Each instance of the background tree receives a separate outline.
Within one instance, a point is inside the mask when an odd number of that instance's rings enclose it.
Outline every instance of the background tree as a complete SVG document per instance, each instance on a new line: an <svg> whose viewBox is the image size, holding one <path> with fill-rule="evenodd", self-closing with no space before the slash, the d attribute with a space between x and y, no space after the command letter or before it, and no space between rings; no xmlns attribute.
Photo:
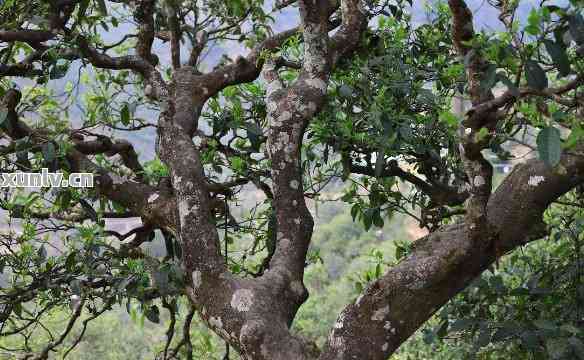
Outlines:
<svg viewBox="0 0 584 360"><path fill-rule="evenodd" d="M385 359L445 304L506 253L549 234L542 214L565 194L581 199L576 189L584 182L584 145L582 141L583 21L579 2L534 8L524 24L516 19L518 2L492 3L499 11L500 31L476 32L470 8L461 0L438 5L428 24L414 27L404 2L290 1L276 3L271 12L263 2L85 1L3 1L0 43L2 99L0 121L3 132L3 172L52 170L95 173L95 188L5 189L2 205L6 212L8 232L2 236L1 268L10 279L0 292L3 336L18 335L25 339L21 349L12 350L40 360L59 350L76 322L86 324L109 310L115 303L138 304L145 317L154 322L161 320L157 298L170 315L167 343L160 357L173 358L181 351L192 358L192 342L188 333L172 348L179 296L186 295L192 307L182 328L189 329L195 310L208 326L247 359ZM413 215L430 234L400 249L400 262L367 276L357 299L348 299L322 348L289 329L308 294L303 282L314 222L305 200L318 198L326 185L340 178L346 185L343 200L351 204L351 216L366 228L383 226L386 217L395 211ZM486 150L504 160L511 156L505 146L516 141L532 146L517 134L535 133L539 156L520 163L506 178L496 181ZM64 331L39 348L30 344L45 312L68 305L72 312ZM126 133L147 133L156 130L155 159L143 164ZM211 66L203 60L217 44L242 44L249 49L235 59L225 56ZM298 6L298 25L275 33L273 14ZM108 218L140 218L140 225L123 234L107 227ZM167 248L160 257L144 251L144 244L160 238ZM241 188L253 186L262 194L257 202L243 201ZM452 110L452 102L471 103L462 117ZM581 351L581 340L572 335L567 351ZM250 208L243 216L235 213L241 203ZM62 83L60 79L71 72L76 82ZM84 330L73 341L72 348L82 340ZM155 112L157 121L145 119Z"/></svg>

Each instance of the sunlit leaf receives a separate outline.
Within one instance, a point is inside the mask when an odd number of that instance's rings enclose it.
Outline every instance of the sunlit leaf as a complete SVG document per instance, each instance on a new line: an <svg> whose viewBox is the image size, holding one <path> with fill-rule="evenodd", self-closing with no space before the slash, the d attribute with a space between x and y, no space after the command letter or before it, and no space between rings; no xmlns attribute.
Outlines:
<svg viewBox="0 0 584 360"><path fill-rule="evenodd" d="M541 130L537 137L537 147L540 159L545 162L549 166L554 166L558 164L560 160L562 151L561 146L561 142L560 131L554 127L548 126Z"/></svg>
<svg viewBox="0 0 584 360"><path fill-rule="evenodd" d="M528 86L538 90L542 90L548 86L548 81L547 76L545 72L538 63L532 60L527 60L524 67L525 71L525 74Z"/></svg>
<svg viewBox="0 0 584 360"><path fill-rule="evenodd" d="M544 40L544 44L554 63L554 64L559 71L560 75L567 76L570 72L570 63L564 47L550 40Z"/></svg>

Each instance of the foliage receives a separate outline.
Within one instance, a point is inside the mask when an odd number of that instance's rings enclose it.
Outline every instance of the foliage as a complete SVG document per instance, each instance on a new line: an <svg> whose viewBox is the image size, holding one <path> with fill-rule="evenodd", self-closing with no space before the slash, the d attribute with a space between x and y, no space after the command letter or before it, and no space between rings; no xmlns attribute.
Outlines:
<svg viewBox="0 0 584 360"><path fill-rule="evenodd" d="M415 350L420 355L438 359L467 358L507 359L513 357L523 359L578 359L583 357L581 344L584 339L582 331L583 293L582 233L582 206L580 194L572 194L558 205L548 211L547 220L552 230L546 239L514 252L482 276L476 279L473 284L437 313L432 324L421 331L418 337L432 347L431 354L424 345L415 345L414 340L402 350L401 354L405 359Z"/></svg>
<svg viewBox="0 0 584 360"><path fill-rule="evenodd" d="M147 356L130 351L133 340L154 352L189 357L217 357L225 348L204 327L212 320L195 321L184 339L174 335L177 321L191 325L193 310L184 297L192 279L185 269L184 240L172 222L181 209L172 174L168 159L161 159L160 136L169 107L153 93L153 84L167 81L176 92L181 45L189 47L189 75L215 74L230 80L230 69L251 65L251 75L212 90L191 95L203 100L190 116L197 126L192 132L209 204L209 221L220 234L219 249L230 273L246 280L259 278L267 272L278 242L275 176L269 141L274 129L269 120L268 83L256 79L263 64L276 64L282 85L291 87L302 79L308 36L290 35L276 46L263 46L265 39L274 41L275 11L267 11L267 2L252 0L210 1L154 1L149 11L146 0L134 9L121 1L87 0L58 3L33 0L0 2L0 126L5 143L0 150L2 172L58 170L66 175L83 170L98 176L99 188L4 188L0 205L6 215L5 233L0 234L0 330L2 351L13 354L52 353L90 358ZM399 230L405 214L430 234L472 216L467 207L478 185L465 156L466 149L476 145L475 157L487 156L489 165L515 161L517 147L535 150L548 169L565 173L560 161L584 140L582 101L584 22L580 0L532 8L524 22L514 20L520 1L494 3L505 26L499 31L483 30L462 41L454 35L452 8L437 2L427 23L415 25L404 2L368 2L363 10L375 25L365 30L355 56L338 60L325 87L326 101L302 128L298 150L302 193L316 213L332 197L346 203L348 209L333 209L327 221L319 220L305 263L306 283L313 295L300 310L293 327L322 346L340 309L416 249ZM581 192L573 191L565 201L571 204L551 207L546 216L550 231L544 240L509 254L445 307L395 356L440 356L444 358L584 358L582 263L581 248L583 221ZM115 341L116 355L108 355L111 347L94 349L67 335L84 333L77 319L92 321L112 311L125 321L148 325L126 342ZM214 47L243 47L256 57L234 59L211 52ZM111 229L111 219L136 219L131 229ZM88 327L86 337L113 322L97 320L98 327ZM69 319L74 322L55 337L50 332ZM140 54L142 45L155 43L154 51ZM165 211L172 202L176 208L171 217ZM150 328L164 325L165 335ZM331 24L341 15L335 7ZM111 333L123 331L119 322ZM163 47L170 43L170 58ZM160 70L160 80L151 74Z"/></svg>

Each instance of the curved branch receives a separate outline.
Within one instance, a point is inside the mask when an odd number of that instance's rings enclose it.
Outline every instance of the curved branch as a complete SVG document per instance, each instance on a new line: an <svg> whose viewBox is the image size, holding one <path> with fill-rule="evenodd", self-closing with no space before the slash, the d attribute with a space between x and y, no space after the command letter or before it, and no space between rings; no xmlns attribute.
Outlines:
<svg viewBox="0 0 584 360"><path fill-rule="evenodd" d="M35 45L39 43L47 41L53 39L56 35L50 31L42 30L31 30L23 29L21 30L8 30L0 31L0 42L14 42L16 41L23 42Z"/></svg>
<svg viewBox="0 0 584 360"><path fill-rule="evenodd" d="M174 199L168 192L149 185L132 180L122 178L116 174L111 173L93 163L79 150L72 148L66 155L73 172L89 172L97 175L95 185L98 193L124 206L133 213L138 214L142 219L144 223L156 224L161 227L167 227L175 232L175 218L173 208L175 204ZM11 88L4 95L0 104L0 109L4 108L7 113L7 118L5 122L11 125L5 128L7 135L14 139L21 139L28 136L34 144L39 145L46 141L40 132L31 128L23 122L19 121L16 109L21 97L20 92Z"/></svg>
<svg viewBox="0 0 584 360"><path fill-rule="evenodd" d="M76 306L75 310L67 324L65 329L58 339L57 339L46 346L39 355L34 358L34 360L43 360L47 359L50 352L55 350L55 348L61 344L66 338L83 311L83 308L86 300L84 297Z"/></svg>
<svg viewBox="0 0 584 360"><path fill-rule="evenodd" d="M412 253L367 288L355 302L347 306L340 315L331 333L327 347L321 359L350 359L354 357L375 360L387 359L392 353L445 303L463 289L497 259L493 247L500 246L502 251L510 251L528 242L541 237L543 211L557 198L584 182L584 144L581 143L574 153L562 155L561 165L566 171L560 173L546 166L542 161L533 159L517 167L500 185L489 201L487 219L489 226L494 231L484 233L479 239L470 231L468 224L462 223L445 227L415 242Z"/></svg>

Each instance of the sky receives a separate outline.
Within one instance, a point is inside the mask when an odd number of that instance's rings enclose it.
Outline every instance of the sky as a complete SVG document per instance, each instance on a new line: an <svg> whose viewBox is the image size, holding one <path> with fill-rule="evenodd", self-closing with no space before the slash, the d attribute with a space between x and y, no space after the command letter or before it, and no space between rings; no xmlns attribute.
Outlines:
<svg viewBox="0 0 584 360"><path fill-rule="evenodd" d="M503 27L498 18L498 11L485 0L466 0L474 15L475 28L487 31L499 30ZM249 50L245 46L234 41L222 44L214 44L205 56L202 70L212 69L224 54L234 59L238 55L245 55ZM154 150L155 130L151 128L138 133L115 132L115 137L129 139L140 151L141 160L148 160L154 158ZM276 19L272 25L273 32L277 33L291 28L299 24L298 8L291 6L281 10L270 13ZM435 6L436 1L414 0L411 12L414 25L418 25L428 22L429 16L428 7ZM123 23L108 32L102 31L102 36L106 42L114 42L120 39L124 34L135 31L135 25L128 23ZM61 79L50 81L50 85L57 93L62 92L68 81L74 81L77 76L81 62L77 61L71 67L66 76ZM159 57L162 64L170 64L169 44L156 39L154 46L154 51ZM534 0L523 0L520 4L518 14L519 20L524 22L531 8L539 4ZM70 114L74 126L80 126L83 116L79 109L72 108ZM157 114L149 111L137 115L155 123ZM187 45L182 47L181 54L181 59L187 59L190 50ZM16 83L21 87L32 84L31 81L22 80ZM268 1L264 8L268 13L272 8L272 2ZM86 90L81 84L78 90L81 95ZM244 29L249 28L250 23L242 25ZM109 12L116 12L115 8L110 7ZM560 4L566 1L556 1L553 3ZM375 20L370 22L374 26Z"/></svg>

